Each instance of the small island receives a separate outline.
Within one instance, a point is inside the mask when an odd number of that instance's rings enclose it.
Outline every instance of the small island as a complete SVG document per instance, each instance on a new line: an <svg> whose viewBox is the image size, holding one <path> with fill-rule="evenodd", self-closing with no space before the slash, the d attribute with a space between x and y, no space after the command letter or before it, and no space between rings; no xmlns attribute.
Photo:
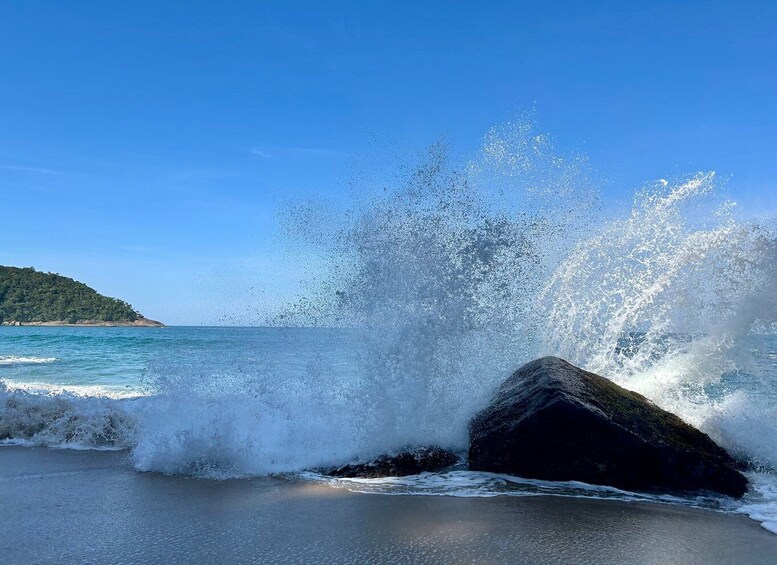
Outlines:
<svg viewBox="0 0 777 565"><path fill-rule="evenodd" d="M163 327L162 323L145 318L128 303L118 299L102 295L86 285L73 279L56 274L37 271L33 268L24 268L0 266L0 325L11 326L115 326L138 327Z"/></svg>

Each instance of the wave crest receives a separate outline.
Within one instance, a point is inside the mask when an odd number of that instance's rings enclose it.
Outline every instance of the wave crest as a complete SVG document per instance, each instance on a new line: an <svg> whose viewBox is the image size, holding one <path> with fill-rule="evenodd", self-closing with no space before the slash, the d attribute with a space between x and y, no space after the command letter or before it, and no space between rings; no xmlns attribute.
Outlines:
<svg viewBox="0 0 777 565"><path fill-rule="evenodd" d="M0 441L32 445L89 449L127 449L135 445L135 420L129 402L105 397L83 396L70 393L43 394L8 388L4 382L0 382Z"/></svg>
<svg viewBox="0 0 777 565"><path fill-rule="evenodd" d="M0 366L36 365L41 364L48 364L57 362L59 359L52 357L17 356L0 356Z"/></svg>

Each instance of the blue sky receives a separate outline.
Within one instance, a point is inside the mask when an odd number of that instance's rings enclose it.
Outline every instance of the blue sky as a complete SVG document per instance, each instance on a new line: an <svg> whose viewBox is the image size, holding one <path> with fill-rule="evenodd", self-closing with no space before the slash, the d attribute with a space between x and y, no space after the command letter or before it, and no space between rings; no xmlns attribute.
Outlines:
<svg viewBox="0 0 777 565"><path fill-rule="evenodd" d="M712 168L728 179L728 189L746 216L777 214L777 3L761 2L143 2L47 2L7 1L0 4L0 202L0 264L29 265L75 277L105 293L127 299L147 316L178 324L246 321L258 300L278 302L296 291L310 257L285 254L276 214L288 199L343 197L350 169L372 144L420 148L444 136L459 154L475 150L488 127L535 107L541 129L552 133L560 150L587 152L593 166L609 179L608 194L617 200L647 180Z"/></svg>

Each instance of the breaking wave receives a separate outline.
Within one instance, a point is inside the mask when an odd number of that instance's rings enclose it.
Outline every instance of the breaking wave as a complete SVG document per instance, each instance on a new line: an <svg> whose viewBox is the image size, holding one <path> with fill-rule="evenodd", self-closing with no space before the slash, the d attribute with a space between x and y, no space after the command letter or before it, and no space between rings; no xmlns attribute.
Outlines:
<svg viewBox="0 0 777 565"><path fill-rule="evenodd" d="M21 365L34 365L55 363L59 360L54 357L35 357L13 356L0 356L0 367L7 366L9 367Z"/></svg>
<svg viewBox="0 0 777 565"><path fill-rule="evenodd" d="M769 499L768 479L777 467L777 394L774 332L777 326L777 239L770 225L737 219L735 206L726 200L712 171L653 183L636 192L628 212L606 198L584 156L556 153L551 140L528 120L492 128L476 156L458 162L443 144L434 145L414 167L401 169L394 180L356 185L347 210L306 202L289 208L284 224L299 248L321 259L326 268L311 273L306 293L269 319L272 324L347 328L347 338L332 338L347 359L346 368L320 352L301 365L291 353L282 364L210 364L205 357L187 366L157 365L150 379L151 396L134 401L0 390L0 436L41 444L131 448L137 469L202 476L224 477L300 471L418 443L465 449L468 419L487 402L494 388L517 366L541 355L555 354L643 394L708 433L753 469L757 495Z"/></svg>
<svg viewBox="0 0 777 565"><path fill-rule="evenodd" d="M19 388L11 388L0 380L0 442L17 444L86 449L128 449L135 445L135 419L128 405L116 399L103 396L87 396L64 392L54 393L32 392Z"/></svg>

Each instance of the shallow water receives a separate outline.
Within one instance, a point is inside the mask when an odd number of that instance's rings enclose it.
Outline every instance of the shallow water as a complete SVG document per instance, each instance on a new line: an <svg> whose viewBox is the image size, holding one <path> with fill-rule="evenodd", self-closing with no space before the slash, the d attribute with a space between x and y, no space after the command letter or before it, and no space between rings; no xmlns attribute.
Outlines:
<svg viewBox="0 0 777 565"><path fill-rule="evenodd" d="M0 502L4 512L0 527L0 550L6 563L42 563L424 563L675 563L707 565L719 563L770 563L777 552L777 539L744 517L697 510L669 504L628 503L554 496L509 497L397 496L368 496L293 477L275 477L225 481L198 480L131 471L126 453L86 452L0 446Z"/></svg>
<svg viewBox="0 0 777 565"><path fill-rule="evenodd" d="M273 473L303 472L307 468L362 458L402 445L359 435L359 421L376 414L357 404L370 393L361 377L360 334L353 330L281 328L91 328L0 327L0 376L7 387L0 392L0 433L6 442L83 449L131 449L136 469L215 478L255 476ZM689 498L647 495L577 483L554 483L462 470L403 478L368 480L334 480L304 472L303 477L359 492L470 497L555 495L675 504L751 514L773 532L777 526L777 477L769 470L749 473L754 486L744 503L714 496ZM777 403L774 381L741 371L722 375L709 394L720 399L741 392ZM757 351L758 374L777 373L777 337L752 336L747 349ZM449 443L448 447L466 450L466 436ZM484 388L492 387L484 376Z"/></svg>
<svg viewBox="0 0 777 565"><path fill-rule="evenodd" d="M777 530L777 283L777 233L770 222L741 220L721 194L714 172L702 172L672 181L661 179L634 192L630 210L605 202L584 157L558 155L547 135L527 121L495 126L485 135L481 151L455 163L442 144L433 145L417 166L401 167L394 176L378 169L376 183L355 179L348 210L337 210L315 202L289 206L284 223L291 246L314 258L299 300L288 304L246 304L247 309L268 307L267 324L293 328L0 328L0 438L11 442L86 449L129 449L136 469L214 479L288 473L372 457L407 445L432 444L465 451L469 418L488 403L492 391L519 365L543 355L556 355L639 393L707 433L751 469L752 493L737 507ZM523 481L463 475L428 477L405 480L408 492L478 495L538 491ZM396 484L370 483L372 491L396 491ZM597 497L604 491L585 487Z"/></svg>

